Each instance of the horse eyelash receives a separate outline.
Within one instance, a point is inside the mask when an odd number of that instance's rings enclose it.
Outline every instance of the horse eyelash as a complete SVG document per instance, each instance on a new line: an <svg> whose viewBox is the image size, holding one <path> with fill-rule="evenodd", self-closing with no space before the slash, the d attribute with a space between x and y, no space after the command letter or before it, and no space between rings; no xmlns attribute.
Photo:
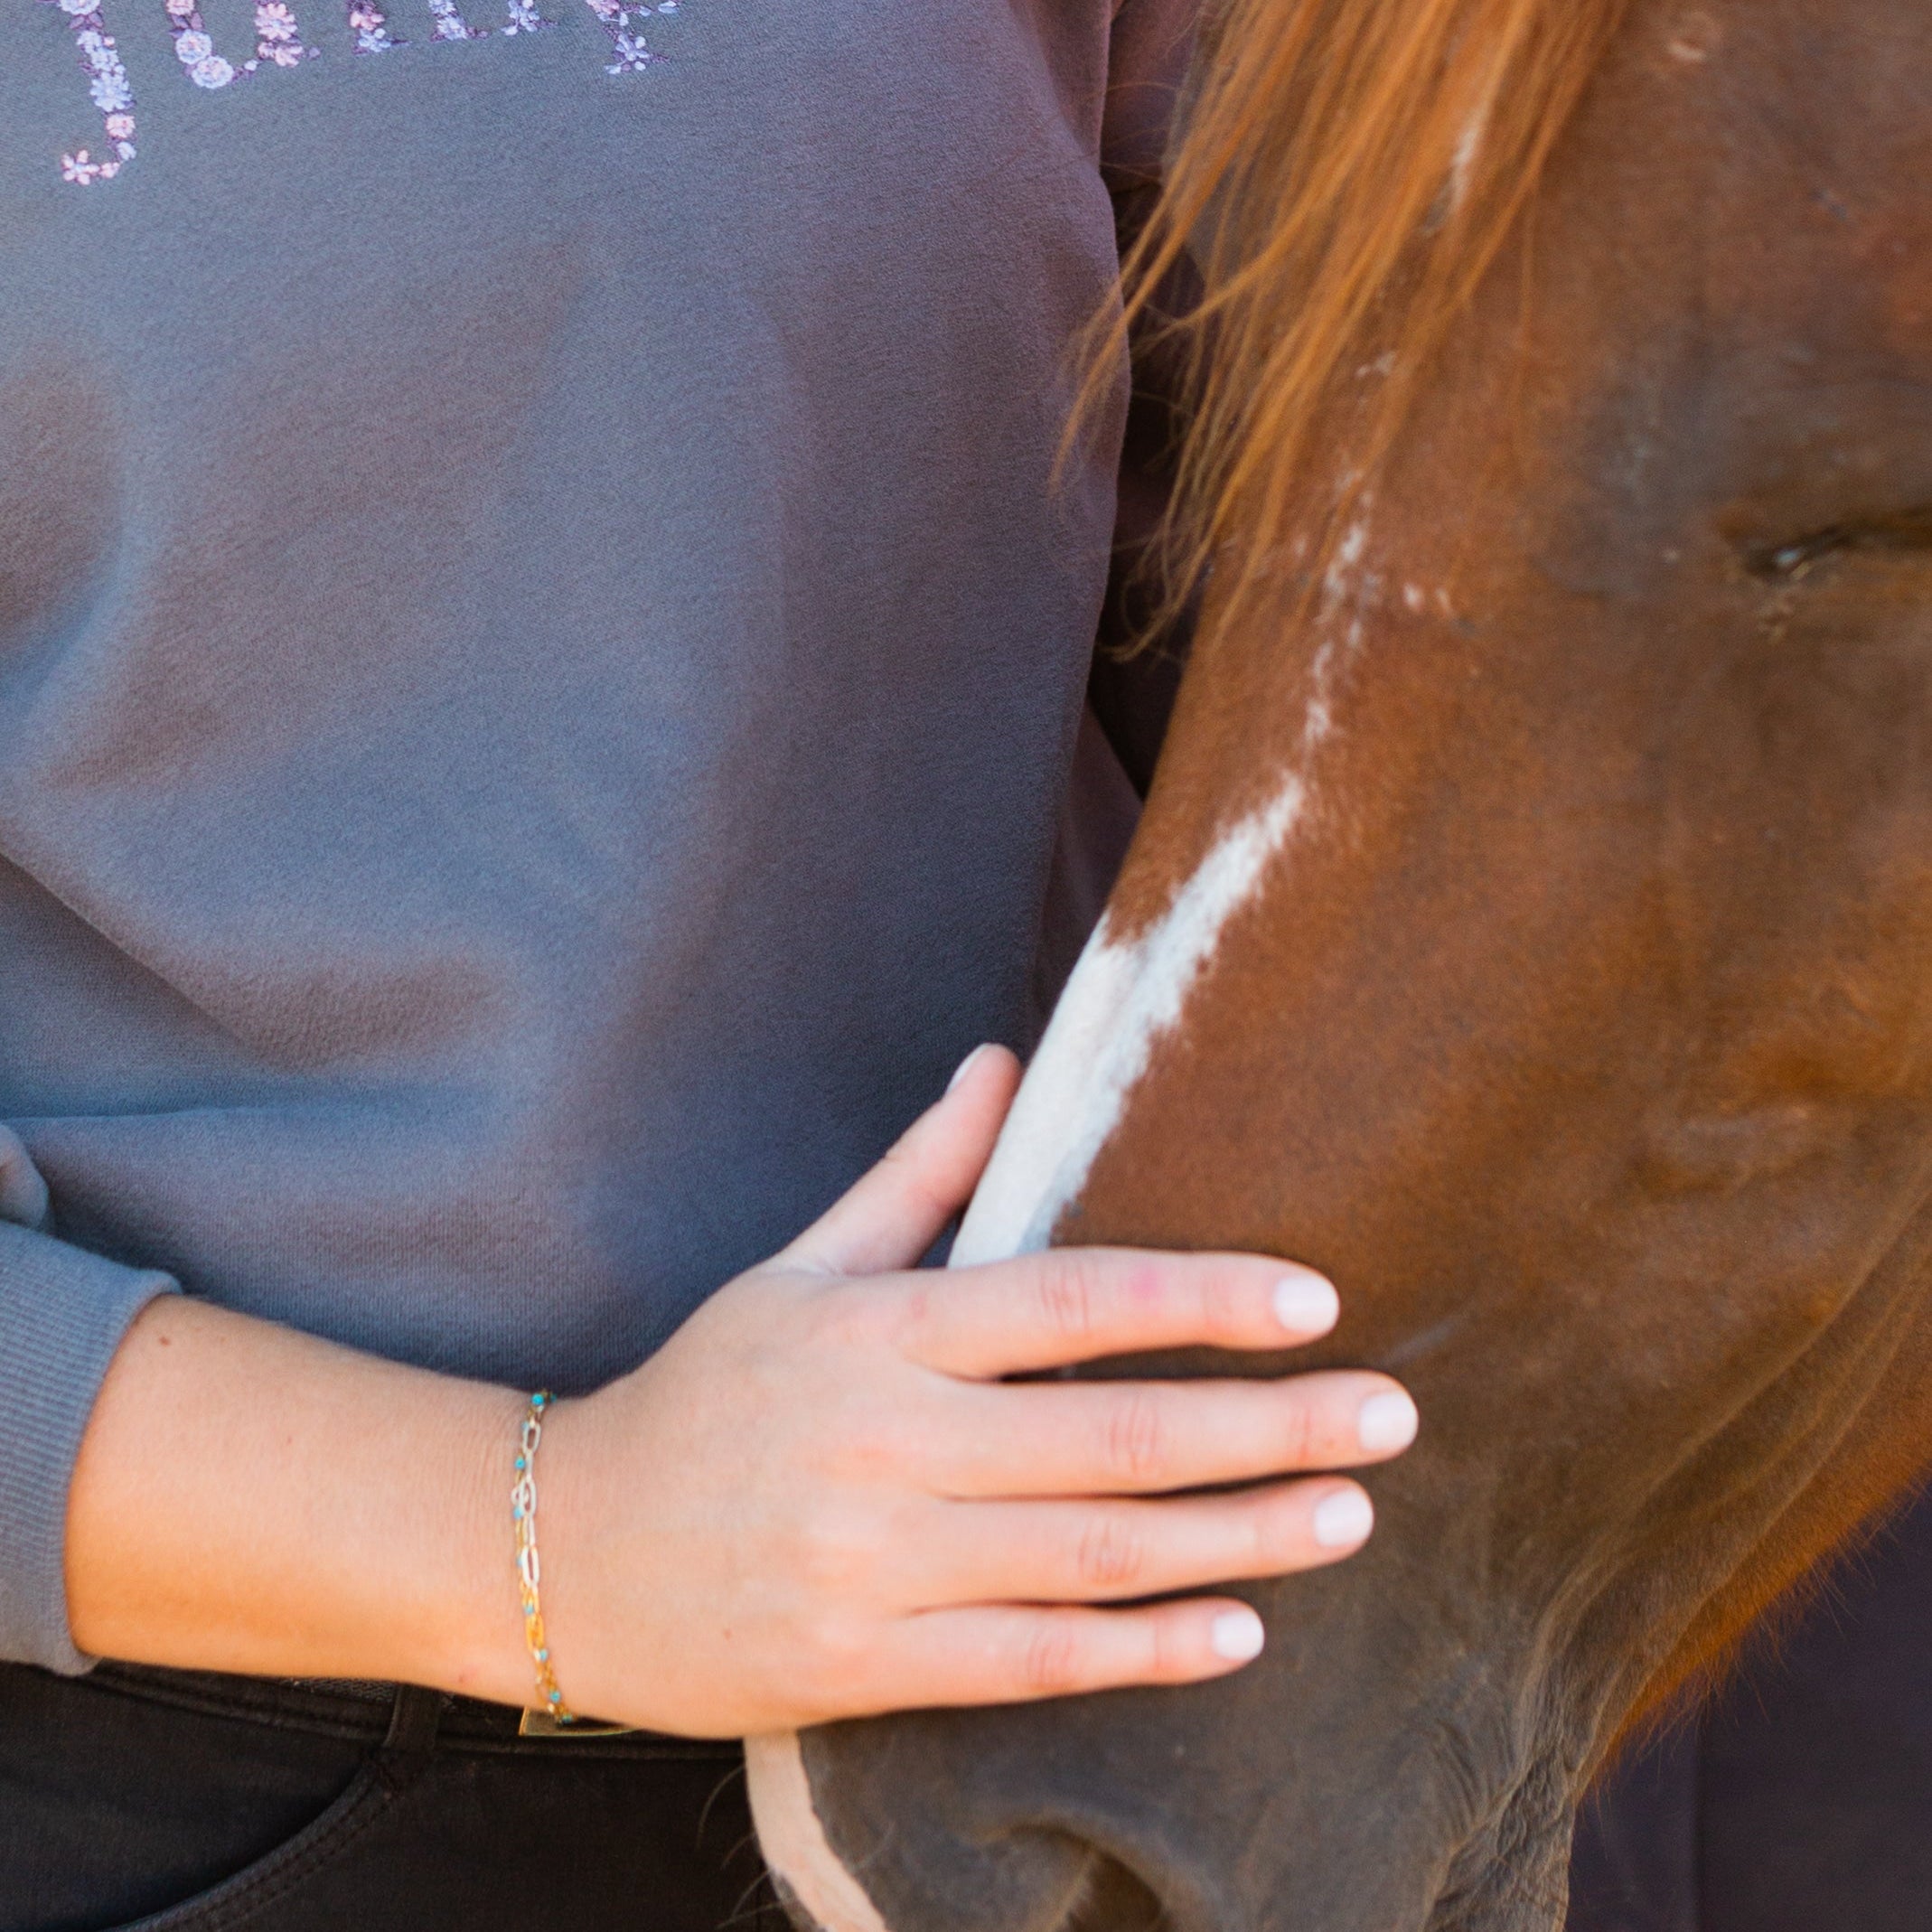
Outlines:
<svg viewBox="0 0 1932 1932"><path fill-rule="evenodd" d="M1801 582L1815 564L1827 557L1847 551L1932 552L1932 504L1888 516L1832 524L1797 538L1749 546L1745 549L1745 564L1752 576L1777 585Z"/></svg>

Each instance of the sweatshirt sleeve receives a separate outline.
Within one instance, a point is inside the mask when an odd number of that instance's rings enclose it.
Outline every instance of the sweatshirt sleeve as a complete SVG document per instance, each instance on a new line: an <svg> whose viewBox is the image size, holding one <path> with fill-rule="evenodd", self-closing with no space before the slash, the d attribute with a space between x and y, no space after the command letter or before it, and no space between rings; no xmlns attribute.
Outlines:
<svg viewBox="0 0 1932 1932"><path fill-rule="evenodd" d="M16 1136L0 1127L0 1659L33 1664L71 1675L86 1671L93 1662L75 1648L69 1628L64 1569L65 1526L70 1487L82 1436L107 1369L134 1318L156 1296L179 1290L166 1273L127 1267L60 1241L41 1230L47 1217L47 1191Z"/></svg>

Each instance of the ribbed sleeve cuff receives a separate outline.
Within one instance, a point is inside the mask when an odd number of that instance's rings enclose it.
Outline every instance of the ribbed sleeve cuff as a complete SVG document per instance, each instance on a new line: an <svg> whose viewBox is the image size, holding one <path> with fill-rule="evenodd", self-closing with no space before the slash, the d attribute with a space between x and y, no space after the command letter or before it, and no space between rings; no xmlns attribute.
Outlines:
<svg viewBox="0 0 1932 1932"><path fill-rule="evenodd" d="M75 1647L70 1633L64 1577L65 1529L70 1487L80 1442L101 1383L128 1326L155 1296L179 1290L167 1274L126 1267L11 1223L0 1222L0 1658L35 1664L70 1675L84 1673L93 1663Z"/></svg>

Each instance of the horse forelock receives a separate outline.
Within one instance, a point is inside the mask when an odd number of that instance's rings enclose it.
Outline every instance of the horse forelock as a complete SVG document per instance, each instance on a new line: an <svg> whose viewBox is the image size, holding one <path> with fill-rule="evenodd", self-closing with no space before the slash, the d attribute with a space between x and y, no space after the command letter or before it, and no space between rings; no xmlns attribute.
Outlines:
<svg viewBox="0 0 1932 1932"><path fill-rule="evenodd" d="M1414 0L1380 8L1341 0L1236 0L1218 12L1192 109L1160 202L1127 263L1128 317L1164 314L1172 277L1186 259L1199 270L1205 297L1173 330L1191 361L1196 392L1168 540L1171 609L1215 575L1224 624L1242 627L1275 599L1269 562L1297 527L1308 530L1314 586L1343 542L1356 507L1424 393L1436 353L1523 218L1550 155L1621 27L1628 0ZM1329 460L1337 445L1348 448L1355 466L1340 490L1330 488Z"/></svg>

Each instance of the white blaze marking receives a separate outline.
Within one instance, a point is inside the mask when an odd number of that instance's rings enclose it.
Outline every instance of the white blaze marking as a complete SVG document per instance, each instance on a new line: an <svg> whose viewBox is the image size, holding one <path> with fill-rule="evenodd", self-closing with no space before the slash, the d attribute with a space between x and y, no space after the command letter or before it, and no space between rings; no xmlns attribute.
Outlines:
<svg viewBox="0 0 1932 1932"><path fill-rule="evenodd" d="M1355 581L1355 571L1365 551L1368 533L1365 522L1358 521L1348 529L1340 540L1324 576L1324 593L1331 608L1347 596Z"/></svg>
<svg viewBox="0 0 1932 1932"><path fill-rule="evenodd" d="M876 1907L829 1845L813 1805L796 1732L753 1737L745 1741L750 1804L755 1829L765 1860L825 1932L888 1932Z"/></svg>
<svg viewBox="0 0 1932 1932"><path fill-rule="evenodd" d="M1251 897L1267 865L1303 813L1308 792L1299 776L1292 774L1269 802L1222 837L1156 925L1130 943L1113 943L1105 919L1091 940L1056 1009L953 1246L952 1265L972 1265L1045 1247L1058 1215L1083 1187L1093 1161L1117 1125L1158 1042L1178 1023L1188 994L1213 954L1229 918Z"/></svg>
<svg viewBox="0 0 1932 1932"><path fill-rule="evenodd" d="M1450 206L1453 211L1459 211L1467 200L1473 180L1477 162L1480 155L1493 113L1494 98L1489 95L1471 115L1463 127L1452 155L1450 171Z"/></svg>
<svg viewBox="0 0 1932 1932"><path fill-rule="evenodd" d="M1116 943L1104 917L1082 955L1031 1064L952 1251L951 1266L976 1265L1044 1248L1060 1215L1083 1186L1096 1158L1115 1130L1158 1041L1172 1030L1230 919L1257 891L1268 865L1305 817L1309 795L1302 768L1332 728L1331 694L1338 651L1353 654L1363 638L1361 618L1352 614L1339 644L1332 628L1347 605L1358 611L1374 602L1380 580L1359 574L1371 536L1365 515L1341 539L1324 576L1322 621L1328 633L1314 655L1297 764L1264 804L1224 833L1158 922L1132 942Z"/></svg>

